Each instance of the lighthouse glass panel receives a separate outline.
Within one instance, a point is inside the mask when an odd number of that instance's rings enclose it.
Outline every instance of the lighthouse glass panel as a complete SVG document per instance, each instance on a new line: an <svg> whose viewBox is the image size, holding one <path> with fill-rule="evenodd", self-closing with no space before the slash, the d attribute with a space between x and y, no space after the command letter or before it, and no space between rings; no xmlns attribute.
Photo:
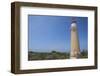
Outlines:
<svg viewBox="0 0 100 76"><path fill-rule="evenodd" d="M84 58L88 58L88 17L84 17L68 16L58 16L42 15L28 15L28 60L47 60L64 59L73 59L73 58L77 59Z"/></svg>

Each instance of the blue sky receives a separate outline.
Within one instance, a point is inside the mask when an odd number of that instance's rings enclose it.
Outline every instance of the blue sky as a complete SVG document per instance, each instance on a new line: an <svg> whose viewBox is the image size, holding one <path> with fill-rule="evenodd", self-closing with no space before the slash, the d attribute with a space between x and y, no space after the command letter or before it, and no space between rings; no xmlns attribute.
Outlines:
<svg viewBox="0 0 100 76"><path fill-rule="evenodd" d="M71 37L70 33L72 17L70 16L71 17L67 16L50 16L34 15L29 15L28 18L28 37L29 49L33 49L31 50L37 49L38 53L40 51L44 52L48 52L52 50L56 50L64 52L66 51L70 51L70 35ZM77 21L78 35L79 39L80 49L87 49L88 43L87 44L88 40L88 18L86 17L75 17L76 21Z"/></svg>

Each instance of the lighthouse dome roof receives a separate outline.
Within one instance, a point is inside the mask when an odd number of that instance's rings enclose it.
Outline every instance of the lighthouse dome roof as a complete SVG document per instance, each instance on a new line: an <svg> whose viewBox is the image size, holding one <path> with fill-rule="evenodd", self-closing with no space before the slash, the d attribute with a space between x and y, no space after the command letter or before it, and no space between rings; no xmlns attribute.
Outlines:
<svg viewBox="0 0 100 76"><path fill-rule="evenodd" d="M77 26L77 24L76 23L72 23L71 26L71 28L76 28Z"/></svg>

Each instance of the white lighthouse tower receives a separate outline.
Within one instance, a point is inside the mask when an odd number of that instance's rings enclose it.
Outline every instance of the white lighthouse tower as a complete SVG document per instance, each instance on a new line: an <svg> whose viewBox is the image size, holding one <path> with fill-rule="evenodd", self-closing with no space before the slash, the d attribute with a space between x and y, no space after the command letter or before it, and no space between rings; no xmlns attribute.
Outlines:
<svg viewBox="0 0 100 76"><path fill-rule="evenodd" d="M77 20L76 22L75 18L72 18L71 29L71 48L70 57L71 59L75 58L75 59L80 57L80 49L78 35L77 24Z"/></svg>

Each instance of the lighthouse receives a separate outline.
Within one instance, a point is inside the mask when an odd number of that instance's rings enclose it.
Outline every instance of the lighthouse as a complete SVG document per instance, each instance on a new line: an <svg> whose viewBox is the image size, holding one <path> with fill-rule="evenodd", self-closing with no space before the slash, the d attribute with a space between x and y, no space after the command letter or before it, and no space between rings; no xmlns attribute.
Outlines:
<svg viewBox="0 0 100 76"><path fill-rule="evenodd" d="M71 27L71 47L70 58L72 59L76 59L80 57L80 48L79 43L78 32L77 25L78 27L77 22L75 19L76 18L72 18Z"/></svg>

